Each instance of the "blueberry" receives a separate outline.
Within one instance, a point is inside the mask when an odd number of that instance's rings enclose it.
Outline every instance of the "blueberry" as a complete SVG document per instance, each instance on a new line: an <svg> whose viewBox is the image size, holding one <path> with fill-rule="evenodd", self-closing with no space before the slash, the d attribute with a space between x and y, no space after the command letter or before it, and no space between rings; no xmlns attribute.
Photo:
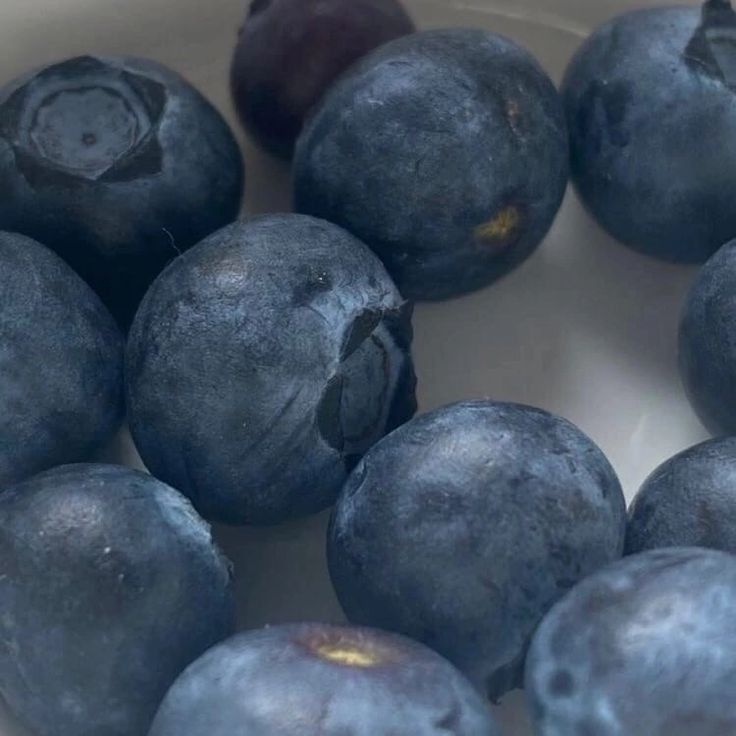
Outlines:
<svg viewBox="0 0 736 736"><path fill-rule="evenodd" d="M124 327L128 325L148 285L170 259L237 216L243 187L243 165L238 146L222 117L197 91L175 73L151 61L127 58L100 58L83 55L30 73L0 89L0 228L28 234L56 251L92 285Z"/></svg>
<svg viewBox="0 0 736 736"><path fill-rule="evenodd" d="M682 452L661 465L644 483L630 509L625 552L631 554L662 547L701 546L736 553L736 438L724 438L705 442Z"/></svg>
<svg viewBox="0 0 736 736"><path fill-rule="evenodd" d="M477 401L452 405L418 417L376 444L350 477L335 509L328 538L328 558L331 576L341 603L350 621L400 632L430 645L460 668L477 685L495 699L519 683L523 660L530 635L546 611L579 580L622 554L625 526L625 501L616 475L601 451L571 423L544 411L519 405Z"/></svg>
<svg viewBox="0 0 736 736"><path fill-rule="evenodd" d="M243 124L260 143L274 154L288 158L292 155L295 142L309 113L339 75L358 59L385 42L412 32L413 23L398 0L252 0L248 16L241 30L231 69L231 86L234 100Z"/></svg>
<svg viewBox="0 0 736 736"><path fill-rule="evenodd" d="M0 233L0 489L55 465L87 459L111 438L123 418L123 345L121 336L111 316L96 296L66 264L49 250L32 240L16 234Z"/></svg>
<svg viewBox="0 0 736 736"><path fill-rule="evenodd" d="M679 355L680 371L691 402L705 426L715 435L736 435L736 240L721 248L701 270L689 294L682 313L679 337Z"/></svg>
<svg viewBox="0 0 736 736"><path fill-rule="evenodd" d="M725 242L736 235L736 213L730 195L736 183L736 52L732 43L736 35L736 15L726 0L708 0L701 11L692 7L671 7L647 9L620 15L595 32L575 56L566 75L563 90L571 138L573 176L584 204L603 227L617 239L636 250L668 261L703 262Z"/></svg>
<svg viewBox="0 0 736 736"><path fill-rule="evenodd" d="M527 663L526 689L538 736L728 736L736 732L736 700L733 696L736 665L736 557L719 551L690 548L676 548L652 551L626 558L582 582L551 611L536 633Z"/></svg>
<svg viewBox="0 0 736 736"><path fill-rule="evenodd" d="M388 43L352 67L326 96L299 139L295 159L295 207L300 211L334 221L362 239L379 254L405 297L418 299L443 299L481 288L515 268L533 252L548 231L563 199L568 175L568 146L562 105L553 84L529 53L503 37L481 30L452 29L422 32Z"/></svg>
<svg viewBox="0 0 736 736"><path fill-rule="evenodd" d="M186 670L168 693L155 720L149 736L230 736L241 733L256 736L387 736L400 733L415 736L499 736L486 704L453 666L425 647L399 636L373 630L321 624L295 624L241 634L212 649Z"/></svg>
<svg viewBox="0 0 736 736"><path fill-rule="evenodd" d="M409 309L376 257L361 243L335 225L299 215L264 216L223 229L175 261L152 286L133 325L127 354L129 415L133 436L145 463L155 475L184 491L204 516L229 523L272 524L329 507L356 460L379 438L415 413L415 380L409 351L412 334Z"/></svg>
<svg viewBox="0 0 736 736"><path fill-rule="evenodd" d="M231 634L235 623L229 566L212 542L209 530L180 494L143 473L120 467L101 465L70 465L41 474L0 494L0 691L21 720L39 736L144 736L166 691L181 671L211 646Z"/></svg>

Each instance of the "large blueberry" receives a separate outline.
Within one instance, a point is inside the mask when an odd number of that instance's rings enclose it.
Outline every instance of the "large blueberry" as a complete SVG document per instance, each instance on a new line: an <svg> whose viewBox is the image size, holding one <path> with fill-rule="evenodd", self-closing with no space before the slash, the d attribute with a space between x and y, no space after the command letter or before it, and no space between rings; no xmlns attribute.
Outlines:
<svg viewBox="0 0 736 736"><path fill-rule="evenodd" d="M430 650L403 637L374 630L319 624L299 624L271 628L239 635L214 648L187 669L170 690L157 715L149 736L320 736L391 736L401 734L416 736L499 736L486 704L454 667Z"/></svg>
<svg viewBox="0 0 736 736"><path fill-rule="evenodd" d="M388 436L371 450L350 477L334 511L327 545L330 572L338 597L351 621L401 632L432 646L456 665L494 699L518 684L529 638L543 615L574 583L622 554L625 526L625 501L616 475L601 451L571 423L541 410L512 404L477 401L457 404L420 416Z"/></svg>
<svg viewBox="0 0 736 736"><path fill-rule="evenodd" d="M709 441L686 450L662 464L643 484L630 509L625 552L631 554L662 547L695 546L708 547L736 553L736 438L724 438Z"/></svg>
<svg viewBox="0 0 736 736"><path fill-rule="evenodd" d="M123 413L123 341L113 319L91 289L57 256L34 241L16 234L0 233L0 488L59 464L86 460L111 437L121 421Z"/></svg>
<svg viewBox="0 0 736 736"><path fill-rule="evenodd" d="M231 523L269 524L320 510L332 504L355 461L379 438L415 413L415 380L410 354L411 330L410 311L376 257L364 245L336 226L301 215L264 216L223 229L174 262L158 279L146 297L132 329L127 355L129 420L136 444L150 471L183 491L206 517Z"/></svg>
<svg viewBox="0 0 736 736"><path fill-rule="evenodd" d="M71 264L95 289L122 324L127 326L148 285L169 260L237 216L243 187L243 165L238 146L222 117L197 91L175 73L151 61L128 58L100 58L83 55L24 75L0 91L0 228L22 232L49 246Z"/></svg>
<svg viewBox="0 0 736 736"><path fill-rule="evenodd" d="M298 143L295 159L295 205L298 210L337 222L377 251L405 296L419 299L442 299L481 288L513 269L533 252L549 229L561 203L568 177L568 143L561 101L550 79L528 52L503 37L481 30L451 29L419 33L388 43L359 62L331 89L308 123Z"/></svg>
<svg viewBox="0 0 736 736"><path fill-rule="evenodd" d="M736 235L736 214L731 195L736 183L736 16L728 0L708 0L702 9L686 6L647 9L619 16L593 33L571 62L563 88L571 139L573 176L582 200L601 225L624 244L661 259L686 262L703 262L725 242Z"/></svg>
<svg viewBox="0 0 736 736"><path fill-rule="evenodd" d="M704 424L715 435L736 435L736 240L720 249L700 271L686 301L681 318L679 337L679 361L682 378L692 404Z"/></svg>
<svg viewBox="0 0 736 736"><path fill-rule="evenodd" d="M209 529L180 494L145 474L118 466L70 465L46 472L0 494L0 692L17 715L38 736L144 736L166 691L182 670L211 646L231 634L235 623L229 565L212 542Z"/></svg>
<svg viewBox="0 0 736 736"><path fill-rule="evenodd" d="M736 659L736 556L717 551L689 547L652 551L626 558L582 582L550 612L536 633L527 663L526 688L537 736L730 736L736 732L736 699L733 694Z"/></svg>
<svg viewBox="0 0 736 736"><path fill-rule="evenodd" d="M252 0L248 16L241 29L231 68L231 84L234 101L244 125L259 142L275 154L290 158L296 140L308 115L337 77L358 59L385 42L414 31L413 23L398 0Z"/></svg>

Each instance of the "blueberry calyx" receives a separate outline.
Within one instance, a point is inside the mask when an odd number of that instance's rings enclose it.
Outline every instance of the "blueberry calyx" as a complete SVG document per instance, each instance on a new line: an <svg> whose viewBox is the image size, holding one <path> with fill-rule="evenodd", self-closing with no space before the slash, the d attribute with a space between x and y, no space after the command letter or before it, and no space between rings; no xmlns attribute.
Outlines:
<svg viewBox="0 0 736 736"><path fill-rule="evenodd" d="M706 0L702 9L702 21L687 46L684 56L687 63L692 65L736 91L736 13L730 0Z"/></svg>
<svg viewBox="0 0 736 736"><path fill-rule="evenodd" d="M392 389L394 378L391 371L392 355L397 350L406 350L411 343L412 335L411 323L412 305L405 301L399 308L390 310L366 309L357 314L344 336L335 373L327 384L318 407L316 418L318 430L324 441L343 456L348 467L352 468L364 453L385 431L386 426L392 422L392 408L386 400ZM371 386L373 390L366 392L366 386Z"/></svg>
<svg viewBox="0 0 736 736"><path fill-rule="evenodd" d="M383 316L383 312L379 310L365 310L359 314L352 324L348 331L341 350L341 360L345 361L374 333Z"/></svg>
<svg viewBox="0 0 736 736"><path fill-rule="evenodd" d="M10 95L0 107L0 134L13 148L18 167L32 187L76 184L86 181L126 181L159 173L162 167L162 151L157 134L167 101L165 86L151 79L115 66L110 74L110 64L91 56L82 56L45 68Z"/></svg>

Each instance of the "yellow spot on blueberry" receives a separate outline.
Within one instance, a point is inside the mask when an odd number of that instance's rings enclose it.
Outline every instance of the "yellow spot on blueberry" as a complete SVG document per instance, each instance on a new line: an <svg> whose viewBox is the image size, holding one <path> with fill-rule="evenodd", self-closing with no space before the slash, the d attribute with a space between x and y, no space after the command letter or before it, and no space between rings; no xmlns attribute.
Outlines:
<svg viewBox="0 0 736 736"><path fill-rule="evenodd" d="M340 644L325 643L316 646L315 650L318 656L328 661L347 666L354 667L369 668L381 664L382 658L378 652L369 651L368 649L349 644Z"/></svg>
<svg viewBox="0 0 736 736"><path fill-rule="evenodd" d="M517 207L510 205L501 210L490 220L476 227L474 231L476 238L491 243L506 243L518 230L521 223L521 215Z"/></svg>

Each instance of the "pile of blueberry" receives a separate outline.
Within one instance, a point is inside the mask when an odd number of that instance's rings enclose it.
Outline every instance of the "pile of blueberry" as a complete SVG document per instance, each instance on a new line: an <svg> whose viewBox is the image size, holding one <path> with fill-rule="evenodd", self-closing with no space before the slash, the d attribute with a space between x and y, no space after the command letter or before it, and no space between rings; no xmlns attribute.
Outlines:
<svg viewBox="0 0 736 736"><path fill-rule="evenodd" d="M736 439L736 356L736 240L736 154L736 14L727 0L626 14L594 33L572 61L561 96L531 54L506 38L476 28L417 32L397 0L253 0L237 46L230 80L240 117L252 136L276 155L293 160L295 213L236 220L245 182L237 141L217 111L182 78L151 60L81 56L31 72L0 89L0 693L35 736L499 736L488 703L523 685L538 736L734 736L736 728ZM487 286L524 262L544 239L562 202L570 172L589 211L616 239L653 257L705 264L684 307L680 339L683 381L702 420L719 438L680 453L649 476L628 514L617 475L600 449L571 423L537 408L485 400L461 402L412 418L416 411L410 300L444 299ZM206 521L269 526L334 506L327 542L329 573L351 626L305 623L236 634L231 565L215 545ZM124 415L149 475L114 465L85 464L115 433Z"/></svg>

